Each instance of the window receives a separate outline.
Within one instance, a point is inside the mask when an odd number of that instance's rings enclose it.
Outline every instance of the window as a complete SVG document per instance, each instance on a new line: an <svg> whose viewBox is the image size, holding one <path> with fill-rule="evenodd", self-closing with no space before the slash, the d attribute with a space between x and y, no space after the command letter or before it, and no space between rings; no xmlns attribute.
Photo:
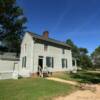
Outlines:
<svg viewBox="0 0 100 100"><path fill-rule="evenodd" d="M62 54L65 54L65 49L62 49Z"/></svg>
<svg viewBox="0 0 100 100"><path fill-rule="evenodd" d="M24 65L24 57L22 57L22 68Z"/></svg>
<svg viewBox="0 0 100 100"><path fill-rule="evenodd" d="M44 51L47 51L48 45L46 44L44 44Z"/></svg>
<svg viewBox="0 0 100 100"><path fill-rule="evenodd" d="M52 67L53 69L54 65L54 58L52 57L46 57L46 63L47 67Z"/></svg>
<svg viewBox="0 0 100 100"><path fill-rule="evenodd" d="M74 67L75 65L75 60L72 60L72 63Z"/></svg>
<svg viewBox="0 0 100 100"><path fill-rule="evenodd" d="M26 55L24 58L24 67L26 67Z"/></svg>
<svg viewBox="0 0 100 100"><path fill-rule="evenodd" d="M52 56L52 69L54 66L54 58Z"/></svg>
<svg viewBox="0 0 100 100"><path fill-rule="evenodd" d="M26 69L26 56L22 58L22 67L25 67Z"/></svg>
<svg viewBox="0 0 100 100"><path fill-rule="evenodd" d="M25 51L26 53L27 44L25 44Z"/></svg>
<svg viewBox="0 0 100 100"><path fill-rule="evenodd" d="M65 67L67 68L67 59L62 59L62 68L66 68Z"/></svg>

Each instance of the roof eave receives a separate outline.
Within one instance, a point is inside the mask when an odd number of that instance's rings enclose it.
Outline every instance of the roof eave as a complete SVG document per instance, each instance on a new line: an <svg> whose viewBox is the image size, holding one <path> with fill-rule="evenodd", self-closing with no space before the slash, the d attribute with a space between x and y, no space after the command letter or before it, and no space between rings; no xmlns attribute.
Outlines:
<svg viewBox="0 0 100 100"><path fill-rule="evenodd" d="M55 40L55 42L51 41L48 39L46 39L41 36L34 36L35 33L34 33L27 31L27 33L29 33L33 38L38 39L45 41L54 43L60 45L65 46L71 49L71 45L70 47L68 44L61 42L57 43Z"/></svg>

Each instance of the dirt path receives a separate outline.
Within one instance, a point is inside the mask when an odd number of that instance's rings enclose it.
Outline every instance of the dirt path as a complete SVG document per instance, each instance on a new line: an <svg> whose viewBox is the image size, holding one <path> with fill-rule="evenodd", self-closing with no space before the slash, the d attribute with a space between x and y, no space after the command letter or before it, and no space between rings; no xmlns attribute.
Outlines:
<svg viewBox="0 0 100 100"><path fill-rule="evenodd" d="M70 81L58 78L51 77L47 77L46 79L56 81L66 83L73 85L78 85L78 83L74 81Z"/></svg>
<svg viewBox="0 0 100 100"><path fill-rule="evenodd" d="M62 96L54 98L54 100L100 100L100 84L98 85L93 85L91 86L95 88L95 91L85 90L79 90L69 95L62 97ZM46 79L60 82L67 83L73 85L78 85L78 83L74 81L69 81L58 78L50 77L49 77Z"/></svg>
<svg viewBox="0 0 100 100"><path fill-rule="evenodd" d="M94 92L87 90L82 90L84 91L80 90L76 92L71 94L64 97L58 97L53 100L100 100L100 85L93 85L96 87L96 91Z"/></svg>

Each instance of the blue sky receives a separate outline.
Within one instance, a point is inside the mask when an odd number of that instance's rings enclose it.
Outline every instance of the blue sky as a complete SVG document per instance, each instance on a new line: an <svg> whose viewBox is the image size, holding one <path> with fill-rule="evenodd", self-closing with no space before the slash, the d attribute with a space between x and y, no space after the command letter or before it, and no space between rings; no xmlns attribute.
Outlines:
<svg viewBox="0 0 100 100"><path fill-rule="evenodd" d="M86 47L89 51L90 54L96 47L100 45L100 0L17 0L18 5L23 9L24 13L28 20L27 24L26 24L28 32L29 31L31 31L37 33L41 35L43 31L48 30L51 38L54 38L58 40L65 41L69 38L73 40L74 43L80 47Z"/></svg>

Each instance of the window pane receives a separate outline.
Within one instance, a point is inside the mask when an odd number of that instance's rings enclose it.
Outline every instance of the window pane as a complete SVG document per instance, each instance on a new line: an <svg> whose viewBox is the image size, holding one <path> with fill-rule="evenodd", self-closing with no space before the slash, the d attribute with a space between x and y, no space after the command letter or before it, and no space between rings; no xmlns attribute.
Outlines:
<svg viewBox="0 0 100 100"><path fill-rule="evenodd" d="M22 57L22 67L24 67L24 57Z"/></svg>
<svg viewBox="0 0 100 100"><path fill-rule="evenodd" d="M26 55L24 58L24 67L26 67Z"/></svg>
<svg viewBox="0 0 100 100"><path fill-rule="evenodd" d="M47 51L48 45L46 44L44 44L44 51Z"/></svg>
<svg viewBox="0 0 100 100"><path fill-rule="evenodd" d="M67 67L67 59L62 59L62 68L63 68Z"/></svg>
<svg viewBox="0 0 100 100"><path fill-rule="evenodd" d="M64 59L62 59L62 68L64 68Z"/></svg>
<svg viewBox="0 0 100 100"><path fill-rule="evenodd" d="M62 49L62 54L65 54L65 49Z"/></svg>
<svg viewBox="0 0 100 100"><path fill-rule="evenodd" d="M47 67L51 67L52 62L51 64L51 58L50 57L46 57L46 63Z"/></svg>
<svg viewBox="0 0 100 100"><path fill-rule="evenodd" d="M53 57L46 57L46 63L47 67L52 67L53 69L54 65L54 61Z"/></svg>
<svg viewBox="0 0 100 100"><path fill-rule="evenodd" d="M52 69L54 66L54 60L52 56Z"/></svg>
<svg viewBox="0 0 100 100"><path fill-rule="evenodd" d="M67 58L66 61L66 69L68 67L67 62Z"/></svg>
<svg viewBox="0 0 100 100"><path fill-rule="evenodd" d="M26 56L24 57L22 57L22 67L26 67Z"/></svg>
<svg viewBox="0 0 100 100"><path fill-rule="evenodd" d="M72 62L73 66L75 66L75 61L73 59Z"/></svg>

